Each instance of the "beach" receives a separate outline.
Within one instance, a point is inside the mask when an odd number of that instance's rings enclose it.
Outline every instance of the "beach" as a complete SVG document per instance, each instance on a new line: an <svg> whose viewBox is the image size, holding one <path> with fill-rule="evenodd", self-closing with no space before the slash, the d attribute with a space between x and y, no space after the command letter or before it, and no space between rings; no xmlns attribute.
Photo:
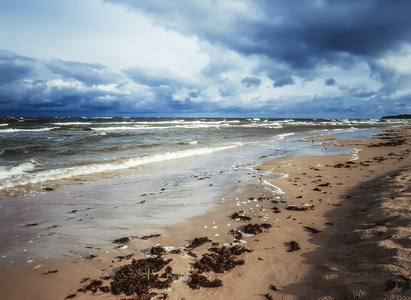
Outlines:
<svg viewBox="0 0 411 300"><path fill-rule="evenodd" d="M304 137L324 151L336 148L350 149L347 153L323 156L287 156L268 159L256 166L245 176L227 178L236 181L219 199L218 204L207 206L206 212L167 226L147 226L148 231L134 235L128 229L124 232L118 227L118 237L108 244L94 241L59 258L55 255L50 258L36 258L34 263L16 261L12 264L2 264L0 271L0 291L3 299L238 299L407 299L411 296L410 261L410 127L396 127L392 130L369 139L340 140L337 135ZM71 213L75 217L83 213L82 223L87 222L87 205L80 209L72 207ZM206 176L196 176L196 182L204 183L211 191L216 183ZM126 284L131 277L142 284L140 288ZM59 189L48 191L47 196L59 193ZM25 227L36 227L41 224L25 223ZM203 196L207 196L207 190L202 187ZM53 227L48 225L47 230L52 233ZM57 243L54 252L61 251Z"/></svg>

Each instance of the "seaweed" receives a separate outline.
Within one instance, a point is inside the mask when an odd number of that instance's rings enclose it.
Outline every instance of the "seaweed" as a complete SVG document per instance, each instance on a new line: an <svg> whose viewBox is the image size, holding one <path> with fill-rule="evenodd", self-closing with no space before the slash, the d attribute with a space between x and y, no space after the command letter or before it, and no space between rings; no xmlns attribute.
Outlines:
<svg viewBox="0 0 411 300"><path fill-rule="evenodd" d="M144 236L139 239L146 240L153 238L159 237L162 235L158 234L151 234L153 235Z"/></svg>
<svg viewBox="0 0 411 300"><path fill-rule="evenodd" d="M120 268L116 273L113 280L110 284L111 288L111 293L117 295L123 293L126 295L145 295L147 296L151 294L150 290L153 288L161 289L168 288L172 281L171 275L166 276L166 280L159 280L159 275L155 273L160 271L173 260L167 260L160 257L155 258L150 258L137 260L133 259L131 263Z"/></svg>
<svg viewBox="0 0 411 300"><path fill-rule="evenodd" d="M212 241L206 237L199 237L201 238L196 238L193 240L191 242L187 247L187 248L192 249L199 247L204 244Z"/></svg>
<svg viewBox="0 0 411 300"><path fill-rule="evenodd" d="M249 225L245 226L243 232L249 234L257 234L262 232L262 228L257 224L247 224Z"/></svg>
<svg viewBox="0 0 411 300"><path fill-rule="evenodd" d="M112 242L112 243L123 244L128 243L130 241L130 237L124 237L117 239Z"/></svg>
<svg viewBox="0 0 411 300"><path fill-rule="evenodd" d="M287 251L287 252L291 252L296 251L301 249L301 248L297 242L295 241L291 241L290 243L290 247Z"/></svg>
<svg viewBox="0 0 411 300"><path fill-rule="evenodd" d="M312 227L306 226L304 226L304 228L312 232L313 233L317 233L322 232L322 231Z"/></svg>
<svg viewBox="0 0 411 300"><path fill-rule="evenodd" d="M222 286L222 281L218 279L212 280L214 281L209 281L205 276L197 274L193 274L192 276L191 274L191 280L188 284L189 287L193 289L199 289L200 287L209 288L219 287Z"/></svg>
<svg viewBox="0 0 411 300"><path fill-rule="evenodd" d="M250 221L252 218L247 216L240 215L240 214L236 212L231 215L231 219L236 220L246 221Z"/></svg>
<svg viewBox="0 0 411 300"><path fill-rule="evenodd" d="M234 246L230 248L224 246L220 248L210 248L208 253L203 254L202 258L200 260L193 264L193 266L199 273L208 272L223 273L239 265L243 265L245 260L239 260L235 257L247 252L251 252L246 247L238 246Z"/></svg>

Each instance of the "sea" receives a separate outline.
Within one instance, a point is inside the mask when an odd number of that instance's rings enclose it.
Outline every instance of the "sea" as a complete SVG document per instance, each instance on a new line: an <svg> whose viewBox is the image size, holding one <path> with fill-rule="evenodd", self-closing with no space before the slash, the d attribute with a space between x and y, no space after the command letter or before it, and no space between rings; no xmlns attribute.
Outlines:
<svg viewBox="0 0 411 300"><path fill-rule="evenodd" d="M385 119L286 119L232 118L167 118L111 117L4 117L0 119L0 230L1 241L0 255L6 262L13 262L22 257L30 263L37 256L54 256L56 247L67 250L74 245L107 245L111 239L129 235L152 233L153 227L165 226L205 212L230 193L240 188L242 182L251 172L257 172L252 168L265 160L294 155L327 155L351 153L355 156L355 150L324 146L319 142L310 141L309 137L332 135L339 139L369 138L386 128L411 124L409 120ZM271 194L278 194L282 192L267 182L267 188ZM280 174L266 174L266 178L285 175ZM53 244L54 252L48 246Z"/></svg>

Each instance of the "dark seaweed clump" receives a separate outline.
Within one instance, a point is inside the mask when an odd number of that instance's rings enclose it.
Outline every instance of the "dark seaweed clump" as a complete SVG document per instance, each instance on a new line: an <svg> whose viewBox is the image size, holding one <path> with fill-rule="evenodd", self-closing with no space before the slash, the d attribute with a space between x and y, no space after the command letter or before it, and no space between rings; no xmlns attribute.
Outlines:
<svg viewBox="0 0 411 300"><path fill-rule="evenodd" d="M262 229L267 229L272 227L271 224L265 223L264 223L260 225L256 224L248 224L248 225L244 227L243 232L247 234L257 234L262 232L264 230Z"/></svg>
<svg viewBox="0 0 411 300"><path fill-rule="evenodd" d="M218 287L222 286L222 282L220 279L216 279L212 281L209 281L205 276L197 274L193 274L192 276L191 274L191 280L189 284L188 282L188 286L193 289L199 289L200 287L209 288L214 287Z"/></svg>
<svg viewBox="0 0 411 300"><path fill-rule="evenodd" d="M212 241L206 237L199 237L201 238L196 238L192 241L191 242L187 247L187 248L192 249L199 247L204 244Z"/></svg>
<svg viewBox="0 0 411 300"><path fill-rule="evenodd" d="M251 217L240 215L240 214L236 212L231 215L231 219L236 220L246 221L250 221L251 219Z"/></svg>
<svg viewBox="0 0 411 300"><path fill-rule="evenodd" d="M155 258L150 258L137 260L133 259L131 263L120 268L116 273L110 285L111 287L111 292L116 295L123 293L126 295L149 295L151 294L150 290L153 288L158 289L164 289L170 287L171 283L173 279L171 275L171 268L166 268L164 274L159 275L158 272L162 270L165 266L171 262L171 259L164 259L160 257ZM165 278L164 280L160 280L160 278Z"/></svg>
<svg viewBox="0 0 411 300"><path fill-rule="evenodd" d="M223 273L239 265L243 265L245 260L238 260L236 256L238 256L245 252L250 252L252 251L242 246L235 246L228 248L224 247L218 248L210 248L208 253L204 254L202 258L193 265L193 266L199 273L208 272Z"/></svg>

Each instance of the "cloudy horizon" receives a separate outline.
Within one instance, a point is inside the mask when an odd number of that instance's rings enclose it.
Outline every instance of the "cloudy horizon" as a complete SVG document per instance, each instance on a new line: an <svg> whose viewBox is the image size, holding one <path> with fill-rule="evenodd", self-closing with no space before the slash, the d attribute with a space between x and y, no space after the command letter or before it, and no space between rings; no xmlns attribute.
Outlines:
<svg viewBox="0 0 411 300"><path fill-rule="evenodd" d="M378 118L382 116L411 113L411 21L407 13L411 10L411 1L365 0L317 1L219 0L191 1L75 0L16 0L0 2L0 116L165 116L311 118Z"/></svg>

